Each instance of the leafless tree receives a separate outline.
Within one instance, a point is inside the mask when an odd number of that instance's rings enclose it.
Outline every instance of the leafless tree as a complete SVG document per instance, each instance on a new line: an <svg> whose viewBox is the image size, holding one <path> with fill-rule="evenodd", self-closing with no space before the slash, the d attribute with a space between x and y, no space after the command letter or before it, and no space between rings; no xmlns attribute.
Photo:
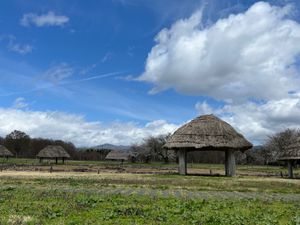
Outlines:
<svg viewBox="0 0 300 225"><path fill-rule="evenodd" d="M276 161L280 155L284 152L287 146L294 142L295 142L296 138L300 136L300 130L298 129L287 129L283 131L270 136L269 137L266 143L264 144L262 153L264 157L267 162L274 161Z"/></svg>
<svg viewBox="0 0 300 225"><path fill-rule="evenodd" d="M157 161L165 161L163 162L167 163L170 161L175 159L175 155L174 151L163 148L163 146L166 142L166 141L169 136L170 135L160 135L162 136L154 137L152 136L145 139L142 144L136 145L131 146L131 151L133 155L135 155L138 160L141 161L148 163L152 160Z"/></svg>

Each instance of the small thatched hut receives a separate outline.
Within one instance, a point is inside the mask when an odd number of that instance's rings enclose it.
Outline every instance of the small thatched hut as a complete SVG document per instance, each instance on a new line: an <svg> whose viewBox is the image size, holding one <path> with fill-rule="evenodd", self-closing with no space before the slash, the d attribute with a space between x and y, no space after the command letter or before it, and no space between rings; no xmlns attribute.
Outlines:
<svg viewBox="0 0 300 225"><path fill-rule="evenodd" d="M0 146L0 157L7 158L8 160L8 158L13 156L13 155L5 146L1 145Z"/></svg>
<svg viewBox="0 0 300 225"><path fill-rule="evenodd" d="M211 150L218 151L225 151L225 172L226 176L234 176L236 167L235 164L235 160L234 151L244 151L252 148L252 144L243 137L242 135L235 131L233 127L224 121L220 119L213 115L204 115L196 118L181 127L175 131L173 135L171 135L164 147L170 149L177 150L179 158L179 173L185 175L187 171L186 164L186 155L188 151L207 151Z"/></svg>
<svg viewBox="0 0 300 225"><path fill-rule="evenodd" d="M130 154L130 153L125 151L111 150L107 155L105 159L108 160L112 160L121 161L123 163L125 161L129 160Z"/></svg>
<svg viewBox="0 0 300 225"><path fill-rule="evenodd" d="M71 157L70 156L66 151L65 151L63 147L54 145L49 145L40 151L37 156L40 160L41 163L43 159L54 159L56 160L56 164L58 163L58 159L62 159L63 164L65 160Z"/></svg>
<svg viewBox="0 0 300 225"><path fill-rule="evenodd" d="M281 155L279 158L280 161L286 161L288 166L288 174L289 178L293 178L294 177L293 172L293 164L298 161L300 160L300 138L297 138L295 142L287 146L285 150Z"/></svg>

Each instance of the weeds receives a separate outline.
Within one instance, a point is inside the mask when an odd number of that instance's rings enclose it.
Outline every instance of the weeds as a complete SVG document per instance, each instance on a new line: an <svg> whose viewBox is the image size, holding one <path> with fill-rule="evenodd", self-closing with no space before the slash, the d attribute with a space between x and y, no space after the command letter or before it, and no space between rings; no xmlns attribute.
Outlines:
<svg viewBox="0 0 300 225"><path fill-rule="evenodd" d="M235 178L190 176L184 177L173 175L164 176L160 175L104 174L95 175L85 174L58 174L52 173L50 176L36 172L26 176L26 172L16 173L7 175L0 174L0 225L21 224L35 225L40 224L64 224L68 225L85 224L162 224L168 225L185 224L238 224L285 224L296 225L300 224L300 201L295 201L294 196L299 193L300 185L299 179L291 181L278 178L249 178L239 177ZM199 191L209 196L205 199L200 196L194 197L193 193ZM245 198L249 193L255 197L249 200ZM289 192L285 201L280 199ZM188 193L192 194L189 198L182 193ZM271 198L264 199L264 196L276 196ZM236 198L232 197L238 193L240 197ZM120 191L124 194L116 193Z"/></svg>

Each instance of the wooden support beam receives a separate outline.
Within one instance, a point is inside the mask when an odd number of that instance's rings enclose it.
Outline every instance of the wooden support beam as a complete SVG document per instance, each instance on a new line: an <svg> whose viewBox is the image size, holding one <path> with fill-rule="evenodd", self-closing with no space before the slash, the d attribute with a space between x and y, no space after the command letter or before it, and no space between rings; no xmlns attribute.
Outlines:
<svg viewBox="0 0 300 225"><path fill-rule="evenodd" d="M187 173L187 164L186 159L187 161L186 157L187 159L186 155L187 157L187 151L184 149L180 149L179 151L178 149L179 165L179 174L182 175L186 175Z"/></svg>
<svg viewBox="0 0 300 225"><path fill-rule="evenodd" d="M293 174L293 161L292 160L288 160L287 162L288 168L288 176L289 178L293 178L294 177Z"/></svg>
<svg viewBox="0 0 300 225"><path fill-rule="evenodd" d="M231 177L236 175L236 164L235 160L234 151L232 150L226 150L225 153L225 175Z"/></svg>

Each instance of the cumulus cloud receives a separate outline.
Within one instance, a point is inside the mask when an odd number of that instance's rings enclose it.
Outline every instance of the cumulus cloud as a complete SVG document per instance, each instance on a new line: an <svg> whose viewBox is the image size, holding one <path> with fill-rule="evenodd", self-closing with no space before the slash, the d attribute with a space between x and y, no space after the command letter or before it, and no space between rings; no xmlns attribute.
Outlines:
<svg viewBox="0 0 300 225"><path fill-rule="evenodd" d="M211 106L205 101L203 102L197 102L195 106L195 107L200 115L207 114L213 114L215 110L215 109Z"/></svg>
<svg viewBox="0 0 300 225"><path fill-rule="evenodd" d="M194 13L190 18L177 21L171 28L160 31L155 40L156 44L148 55L144 72L138 80L152 82L155 86L150 93L155 93L169 88L173 88L182 93L188 94L208 96L227 101L242 101L250 98L271 100L286 97L290 91L299 91L299 69L296 65L300 50L300 24L288 17L292 10L292 6L277 7L265 2L257 2L245 12L224 18L209 26L203 26L201 10Z"/></svg>
<svg viewBox="0 0 300 225"><path fill-rule="evenodd" d="M166 134L174 131L178 127L174 124L170 124L163 120L159 120L150 122L145 125L141 125L133 122L114 122L107 124L102 123L98 121L93 122L89 122L82 116L60 112L47 111L49 112L24 110L12 108L0 108L0 136L4 136L15 129L23 131L30 135L32 137L40 137L65 140L64 141L72 141L76 146L93 146L106 143L126 145L141 142L145 138L151 135L157 135Z"/></svg>
<svg viewBox="0 0 300 225"><path fill-rule="evenodd" d="M182 93L209 97L219 102L216 104L209 101L198 102L195 106L199 114L215 114L231 124L248 138L256 144L261 144L271 134L286 128L300 128L300 69L299 65L300 45L300 24L291 18L294 8L290 5L282 7L273 6L266 2L256 2L247 11L237 14L233 14L207 26L202 24L202 11L197 11L190 18L179 20L168 29L163 29L155 38L156 43L149 54L147 59L144 73L140 76L138 80L152 82L155 86L149 93L155 93L169 88L173 88Z"/></svg>
<svg viewBox="0 0 300 225"><path fill-rule="evenodd" d="M51 11L50 11L46 14L44 14L40 15L32 13L24 14L21 20L20 19L20 24L23 26L28 27L32 25L34 25L38 27L51 26L64 26L65 24L69 22L69 18L67 16L63 15L58 15Z"/></svg>
<svg viewBox="0 0 300 225"><path fill-rule="evenodd" d="M250 101L240 104L226 104L220 107L214 107L204 102L199 102L196 104L196 108L199 114L213 113L219 116L233 126L256 144L260 144L264 142L268 136L287 128L300 128L300 94L292 94L290 97L276 100L272 100L264 102L254 102Z"/></svg>

